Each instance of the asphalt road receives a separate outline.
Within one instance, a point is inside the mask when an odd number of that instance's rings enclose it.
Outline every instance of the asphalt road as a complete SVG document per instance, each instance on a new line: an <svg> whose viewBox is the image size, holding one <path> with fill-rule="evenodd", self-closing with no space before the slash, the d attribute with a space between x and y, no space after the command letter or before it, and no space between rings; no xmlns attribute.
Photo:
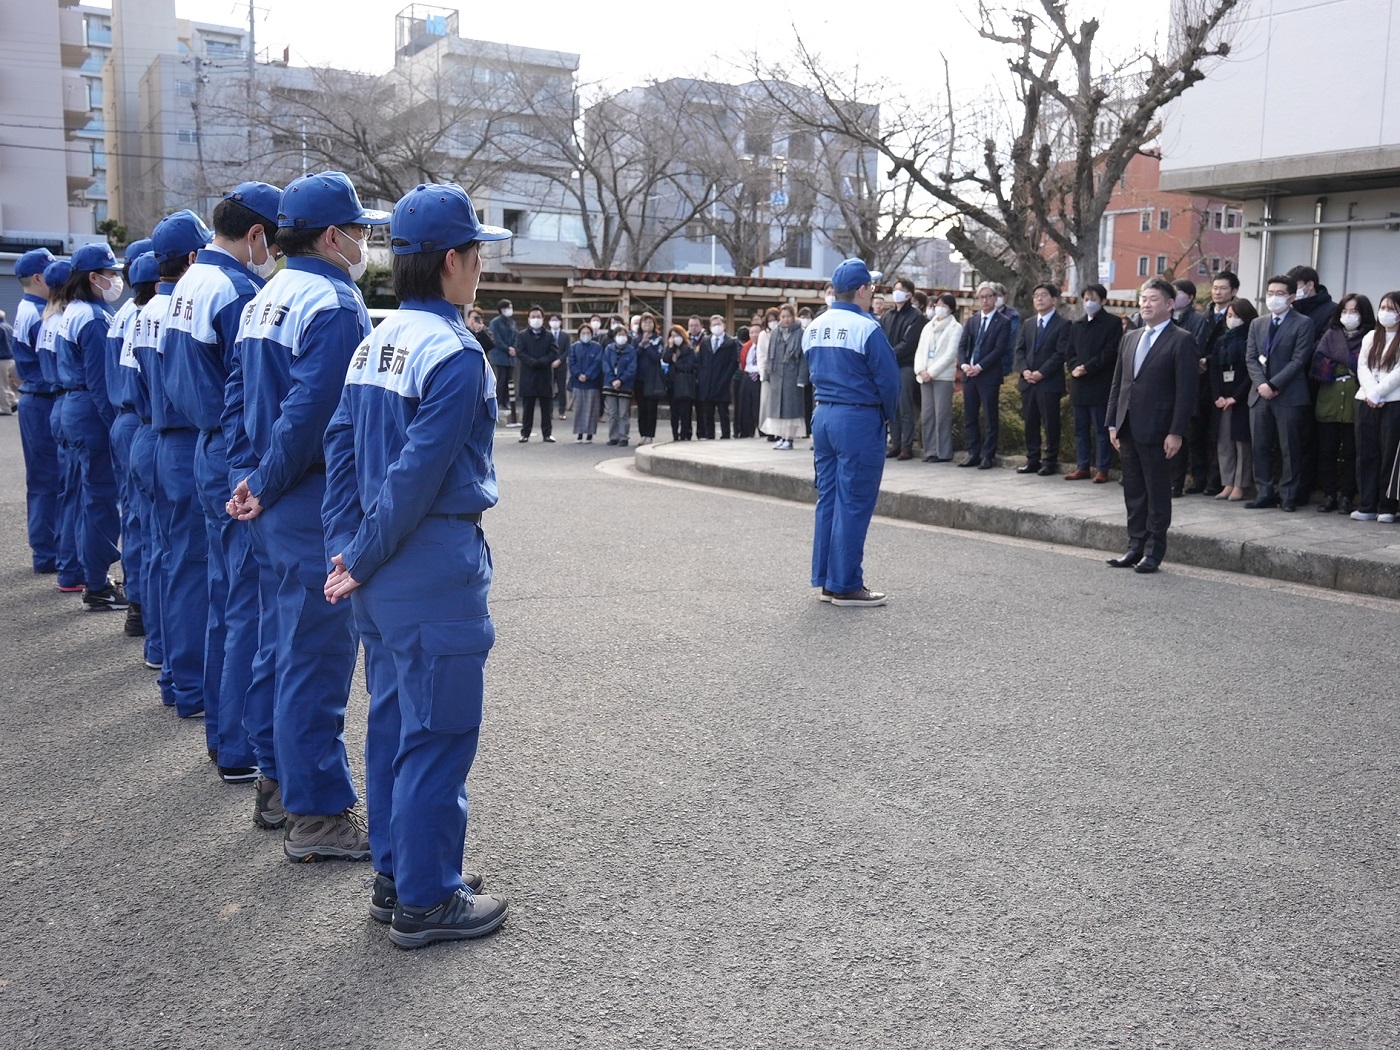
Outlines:
<svg viewBox="0 0 1400 1050"><path fill-rule="evenodd" d="M633 478L615 449L529 444L500 432L501 505L487 519L497 567L487 717L471 787L468 863L512 901L507 926L487 940L403 953L367 915L366 864L289 865L276 836L251 825L251 789L220 785L203 753L202 727L164 710L118 615L88 613L29 570L16 420L0 418L0 790L10 806L0 829L0 1047L600 1047L1393 1048L1400 1044L1397 657L1400 605L1174 567L1152 578L1110 570L1088 552L884 522L871 530L867 579L894 596L884 610L837 609L813 601L808 586L810 507ZM358 686L350 710L352 754L360 749L366 697Z"/></svg>

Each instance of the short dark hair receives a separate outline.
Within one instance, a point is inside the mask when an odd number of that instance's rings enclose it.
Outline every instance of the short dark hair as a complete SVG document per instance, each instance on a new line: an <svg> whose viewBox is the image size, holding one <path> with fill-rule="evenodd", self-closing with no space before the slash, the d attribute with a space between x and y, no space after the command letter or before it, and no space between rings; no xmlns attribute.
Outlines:
<svg viewBox="0 0 1400 1050"><path fill-rule="evenodd" d="M1238 291L1240 285L1240 281L1237 275L1231 271L1227 270L1221 270L1214 275L1212 282L1223 280L1227 281L1233 290Z"/></svg>
<svg viewBox="0 0 1400 1050"><path fill-rule="evenodd" d="M927 294L921 291L915 290L912 294L912 299L918 309L922 311L927 308L929 300Z"/></svg>
<svg viewBox="0 0 1400 1050"><path fill-rule="evenodd" d="M531 304L527 312L527 316L537 312L543 316L544 311L540 304L536 303L537 304Z"/></svg>
<svg viewBox="0 0 1400 1050"><path fill-rule="evenodd" d="M1082 289L1080 294L1081 298L1087 293L1091 292L1095 294L1102 300L1106 300L1108 297L1107 289L1100 283L1092 283L1087 285Z"/></svg>
<svg viewBox="0 0 1400 1050"><path fill-rule="evenodd" d="M485 321L484 316L480 308L473 306L467 312L467 318L470 319L474 317L483 322Z"/></svg>
<svg viewBox="0 0 1400 1050"><path fill-rule="evenodd" d="M137 307L143 306L151 300L155 296L157 288L157 282L144 282L133 285L135 292L134 297L134 301Z"/></svg>
<svg viewBox="0 0 1400 1050"><path fill-rule="evenodd" d="M1287 274L1270 276L1265 283L1265 289L1272 284L1281 284L1285 286L1289 295L1296 295L1297 287L1297 281L1294 276Z"/></svg>
<svg viewBox="0 0 1400 1050"><path fill-rule="evenodd" d="M749 341L750 333L750 327L746 325L740 327L736 333L736 337L741 343Z"/></svg>
<svg viewBox="0 0 1400 1050"><path fill-rule="evenodd" d="M703 325L703 320L699 315L691 314L687 321L687 325L690 321L694 321Z"/></svg>
<svg viewBox="0 0 1400 1050"><path fill-rule="evenodd" d="M263 227L269 247L276 241L278 230L276 223L268 220L243 204L235 200L226 198L222 200L215 206L212 216L213 230L217 236L237 240L244 238L253 227L259 225Z"/></svg>
<svg viewBox="0 0 1400 1050"><path fill-rule="evenodd" d="M1153 277L1142 284L1140 291L1154 290L1160 293L1168 303L1174 301L1176 290L1173 285L1161 277Z"/></svg>
<svg viewBox="0 0 1400 1050"><path fill-rule="evenodd" d="M562 328L562 315L556 312L554 312L549 314L547 319L552 321L556 319L560 320Z"/></svg>
<svg viewBox="0 0 1400 1050"><path fill-rule="evenodd" d="M442 279L442 269L449 251L455 251L461 255L478 243L473 241L454 248L392 256L391 277L394 296L401 302L439 299L443 296Z"/></svg>
<svg viewBox="0 0 1400 1050"><path fill-rule="evenodd" d="M1033 286L1032 293L1039 290L1045 290L1053 298L1059 299L1063 293L1059 286L1049 282L1043 282Z"/></svg>
<svg viewBox="0 0 1400 1050"><path fill-rule="evenodd" d="M308 228L287 227L278 230L278 244L284 254L289 257L314 255L315 243L330 227Z"/></svg>
<svg viewBox="0 0 1400 1050"><path fill-rule="evenodd" d="M936 297L936 301L948 307L950 311L950 315L955 315L958 307L956 297L950 293L946 292L940 294Z"/></svg>
<svg viewBox="0 0 1400 1050"><path fill-rule="evenodd" d="M893 283L893 287L902 287L912 295L916 290L916 286L910 278L903 276L898 276Z"/></svg>
<svg viewBox="0 0 1400 1050"><path fill-rule="evenodd" d="M1288 271L1288 275L1294 278L1295 282L1304 283L1309 283L1316 285L1321 282L1318 272L1313 267L1305 265L1299 265L1293 267Z"/></svg>
<svg viewBox="0 0 1400 1050"><path fill-rule="evenodd" d="M1356 331L1362 333L1372 330L1376 327L1375 311L1368 297L1360 293L1349 293L1342 296L1329 327L1343 328L1341 321L1341 311L1345 309L1348 302L1354 302L1360 319L1360 323Z"/></svg>
<svg viewBox="0 0 1400 1050"><path fill-rule="evenodd" d="M1236 297L1226 304L1226 310L1233 310L1234 314L1248 325L1258 317L1258 312L1253 303L1246 299Z"/></svg>
<svg viewBox="0 0 1400 1050"><path fill-rule="evenodd" d="M161 281L168 282L176 281L189 269L190 263L188 255L181 253L166 259L158 264L158 272Z"/></svg>
<svg viewBox="0 0 1400 1050"><path fill-rule="evenodd" d="M1175 281L1173 286L1178 291L1185 292L1190 298L1195 299L1197 292L1197 287L1191 280L1183 278Z"/></svg>
<svg viewBox="0 0 1400 1050"><path fill-rule="evenodd" d="M497 308L498 311L512 307L511 299L503 298L498 301L496 309Z"/></svg>

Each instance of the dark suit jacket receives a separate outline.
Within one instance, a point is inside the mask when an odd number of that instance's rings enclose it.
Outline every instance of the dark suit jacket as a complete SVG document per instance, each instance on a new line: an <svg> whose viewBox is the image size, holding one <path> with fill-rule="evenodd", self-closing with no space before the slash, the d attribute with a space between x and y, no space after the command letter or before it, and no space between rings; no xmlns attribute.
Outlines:
<svg viewBox="0 0 1400 1050"><path fill-rule="evenodd" d="M1133 377L1133 364L1139 341L1146 336L1147 328L1130 331L1122 337L1108 402L1107 417L1110 427L1120 428L1131 412L1133 440L1142 443L1162 442L1168 434L1185 435L1196 406L1198 381L1198 345L1191 333L1176 325L1170 323L1152 345L1138 375Z"/></svg>
<svg viewBox="0 0 1400 1050"><path fill-rule="evenodd" d="M1091 318L1087 317L1070 324L1069 343L1070 347L1066 362L1071 373L1079 364L1085 367L1084 377L1069 376L1069 388L1071 403L1078 406L1103 406L1107 404L1118 348L1123 336L1121 320L1115 315L1101 309Z"/></svg>
<svg viewBox="0 0 1400 1050"><path fill-rule="evenodd" d="M880 319L880 323L895 353L896 363L902 368L912 368L921 333L927 322L926 317L910 301L895 309L888 309Z"/></svg>
<svg viewBox="0 0 1400 1050"><path fill-rule="evenodd" d="M1313 323L1304 315L1291 309L1282 316L1278 333L1267 356L1267 365L1258 360L1267 351L1271 316L1262 316L1251 322L1248 332L1246 362L1251 382L1248 404L1252 407L1260 400L1258 385L1267 382L1278 394L1274 403L1292 407L1305 407L1312 402L1307 382L1315 346Z"/></svg>
<svg viewBox="0 0 1400 1050"><path fill-rule="evenodd" d="M1004 367L1012 353L1012 323L998 311L992 314L987 332L979 347L976 341L983 317L980 312L973 313L964 326L959 345L958 365L976 364L982 367L985 375L996 374L999 378L1005 374Z"/></svg>
<svg viewBox="0 0 1400 1050"><path fill-rule="evenodd" d="M1013 368L1019 390L1026 391L1032 387L1020 374L1026 370L1039 371L1044 377L1034 388L1047 393L1063 394L1066 388L1064 366L1069 350L1070 323L1055 311L1050 316L1042 336L1040 332L1038 316L1025 319L1019 330Z"/></svg>
<svg viewBox="0 0 1400 1050"><path fill-rule="evenodd" d="M727 334L716 344L711 336L703 337L696 352L698 377L698 400L703 401L728 403L731 399L731 385L738 363L739 343Z"/></svg>

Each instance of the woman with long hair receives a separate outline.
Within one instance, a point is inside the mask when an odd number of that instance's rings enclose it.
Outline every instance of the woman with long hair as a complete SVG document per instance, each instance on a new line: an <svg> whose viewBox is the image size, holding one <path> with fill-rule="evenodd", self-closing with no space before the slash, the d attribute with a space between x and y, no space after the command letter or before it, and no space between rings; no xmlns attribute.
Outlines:
<svg viewBox="0 0 1400 1050"><path fill-rule="evenodd" d="M1319 341L1313 360L1310 377L1317 387L1315 416L1318 451L1318 481L1325 498L1318 512L1325 513L1336 511L1350 515L1356 493L1355 444L1356 377L1361 345L1367 333L1375 329L1375 314L1368 297L1358 294L1347 294L1341 299L1338 310Z"/></svg>
<svg viewBox="0 0 1400 1050"><path fill-rule="evenodd" d="M1354 520L1395 523L1398 499L1388 493L1388 482L1396 468L1397 451L1400 447L1400 349L1400 290L1382 295L1377 312L1377 325L1363 338L1358 357L1355 432L1358 493L1358 508L1350 514Z"/></svg>
<svg viewBox="0 0 1400 1050"><path fill-rule="evenodd" d="M1251 382L1246 365L1247 335L1250 323L1258 317L1257 309L1247 299L1235 298L1227 306L1225 317L1226 330L1215 340L1208 365L1209 379L1216 420L1217 447L1222 489L1214 498L1237 502L1246 499L1246 488L1253 484L1252 447L1248 399Z"/></svg>

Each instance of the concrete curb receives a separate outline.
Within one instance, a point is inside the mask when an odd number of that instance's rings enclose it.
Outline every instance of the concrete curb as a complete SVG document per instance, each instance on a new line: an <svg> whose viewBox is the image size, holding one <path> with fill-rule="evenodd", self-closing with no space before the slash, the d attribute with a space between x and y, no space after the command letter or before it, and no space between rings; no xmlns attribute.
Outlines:
<svg viewBox="0 0 1400 1050"><path fill-rule="evenodd" d="M1289 543L1287 532L1249 540L1227 535L1193 524L1184 524L1170 530L1169 562L1390 599L1400 599L1400 545L1349 553ZM1103 551L1121 552L1128 544L1125 524L1090 515L1057 512L898 489L883 486L875 509L878 515L954 529L991 533ZM673 444L640 447L634 454L635 469L660 477L813 504L816 498L811 478L787 469L714 462L681 453Z"/></svg>

